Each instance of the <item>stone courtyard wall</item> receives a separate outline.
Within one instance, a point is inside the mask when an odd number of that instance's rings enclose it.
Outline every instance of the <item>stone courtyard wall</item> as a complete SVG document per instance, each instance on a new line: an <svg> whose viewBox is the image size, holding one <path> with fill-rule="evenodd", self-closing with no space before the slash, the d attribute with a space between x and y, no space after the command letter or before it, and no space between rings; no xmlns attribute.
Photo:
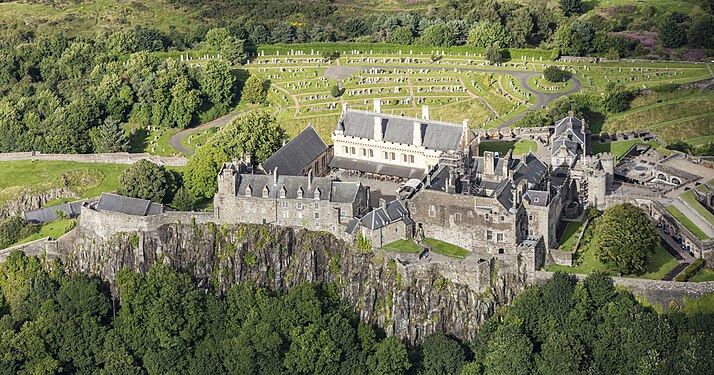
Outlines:
<svg viewBox="0 0 714 375"><path fill-rule="evenodd" d="M115 212L103 211L99 211L83 206L81 210L78 226L82 232L91 232L105 239L122 232L145 232L152 231L163 225L180 223L187 224L191 223L202 224L210 222L216 222L214 212L190 212L170 211L158 215L142 216L131 215Z"/></svg>
<svg viewBox="0 0 714 375"><path fill-rule="evenodd" d="M563 251L554 249L550 249L550 255L554 263L555 264L569 267L573 267L574 252Z"/></svg>
<svg viewBox="0 0 714 375"><path fill-rule="evenodd" d="M188 160L184 157L168 157L153 155L146 153L128 153L124 152L120 153L82 154L45 154L38 152L17 152L15 153L0 153L0 161L34 160L57 161L67 161L91 163L132 164L145 159L159 165L170 166L185 166Z"/></svg>

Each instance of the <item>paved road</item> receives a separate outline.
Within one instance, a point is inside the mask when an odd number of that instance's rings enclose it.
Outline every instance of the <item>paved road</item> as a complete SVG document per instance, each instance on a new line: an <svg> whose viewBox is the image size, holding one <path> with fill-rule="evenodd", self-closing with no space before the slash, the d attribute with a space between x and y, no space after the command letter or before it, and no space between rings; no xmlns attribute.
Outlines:
<svg viewBox="0 0 714 375"><path fill-rule="evenodd" d="M186 129L171 136L169 140L170 145L181 153L191 155L195 153L195 151L185 147L181 144L181 140L188 135L205 129L222 126L227 124L234 118L244 112L242 111L234 111L224 116L209 122L200 125L194 128Z"/></svg>
<svg viewBox="0 0 714 375"><path fill-rule="evenodd" d="M549 94L537 90L528 86L528 79L534 76L541 75L541 72L499 69L469 68L455 67L461 71L488 72L513 75L517 80L520 86L537 97L537 102L530 108L535 109L543 108L553 101L561 97L580 91L583 87L581 82L576 78L572 76L570 78L573 83L572 88L566 92L562 92ZM415 69L415 66L372 66L369 65L365 66L332 66L326 69L324 75L329 78L336 79L342 79L347 77L357 71L364 69L381 68L379 69L394 68L405 70L410 69ZM527 113L523 112L497 126L500 128L508 127ZM449 71L453 71L454 67L448 68L444 67L440 69L445 72ZM438 70L438 68L427 68L433 70Z"/></svg>

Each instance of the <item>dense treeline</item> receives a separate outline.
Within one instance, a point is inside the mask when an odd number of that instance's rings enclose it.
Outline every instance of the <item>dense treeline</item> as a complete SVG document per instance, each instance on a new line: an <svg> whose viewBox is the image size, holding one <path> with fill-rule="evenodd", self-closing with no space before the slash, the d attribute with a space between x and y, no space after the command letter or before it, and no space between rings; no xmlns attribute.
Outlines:
<svg viewBox="0 0 714 375"><path fill-rule="evenodd" d="M442 334L429 335L418 347L411 348L358 321L357 315L337 297L333 286L304 284L280 295L247 285L233 286L222 298L200 290L188 275L157 264L145 275L123 271L117 277L118 301L112 302L104 284L83 275L67 275L56 262L46 271L39 260L14 252L0 268L0 373L163 374L167 373L314 374L561 374L599 373L618 374L702 374L714 372L714 349L708 344L714 337L714 324L707 304L702 311L683 311L674 307L663 316L637 302L630 293L616 289L607 275L594 274L580 282L561 272L543 286L528 288L499 319L484 324L473 342L463 343Z"/></svg>
<svg viewBox="0 0 714 375"><path fill-rule="evenodd" d="M3 41L0 53L0 152L37 150L45 152L73 153L126 151L127 146L119 123L128 122L133 124L183 128L204 120L226 113L235 100L236 79L227 62L213 60L200 69L173 59L162 60L151 52L164 49L163 38L141 29L111 33L102 32L90 39L67 39L60 33L52 35L35 37L31 35Z"/></svg>
<svg viewBox="0 0 714 375"><path fill-rule="evenodd" d="M501 48L514 47L538 47L543 49L558 48L560 53L568 55L598 55L613 58L652 55L666 56L672 52L667 49L687 46L693 48L714 49L714 17L709 3L701 2L702 11L688 15L675 12L667 13L646 4L610 7L606 11L581 17L585 10L581 0L540 1L525 3L514 1L479 0L452 0L427 12L375 13L367 9L350 9L348 5L337 5L329 1L280 1L276 0L254 1L219 1L206 5L194 0L172 0L188 9L200 9L204 17L224 26L237 38L246 40L251 45L278 43L295 43L337 41L382 42L401 44L418 44L445 47L456 45L467 45L486 48L498 44ZM698 55L677 58L697 58Z"/></svg>

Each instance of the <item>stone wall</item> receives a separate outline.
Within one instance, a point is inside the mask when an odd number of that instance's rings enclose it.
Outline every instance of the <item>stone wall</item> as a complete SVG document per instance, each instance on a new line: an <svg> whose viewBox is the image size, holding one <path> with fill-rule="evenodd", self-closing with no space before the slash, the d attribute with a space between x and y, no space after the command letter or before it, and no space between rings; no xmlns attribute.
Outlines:
<svg viewBox="0 0 714 375"><path fill-rule="evenodd" d="M553 264L571 267L573 266L574 252L563 251L554 249L550 249L550 256L553 262Z"/></svg>
<svg viewBox="0 0 714 375"><path fill-rule="evenodd" d="M163 225L170 224L194 223L201 224L215 221L214 213L208 212L190 212L170 211L158 215L142 216L130 215L122 213L107 211L98 211L88 207L82 206L78 225L82 233L92 233L93 235L103 239L109 238L119 233L142 231L151 231Z"/></svg>
<svg viewBox="0 0 714 375"><path fill-rule="evenodd" d="M124 152L120 153L86 154L45 154L38 152L18 152L14 153L0 153L0 161L31 160L62 161L69 161L89 163L131 164L144 159L154 162L155 164L167 166L186 166L188 159L181 157L168 157L153 155L146 153L128 153Z"/></svg>
<svg viewBox="0 0 714 375"><path fill-rule="evenodd" d="M684 298L697 298L709 294L714 293L714 282L703 282L699 283L670 281L653 280L629 278L613 277L613 280L616 285L629 289L634 295L645 299L649 304L659 304L666 310L672 301L681 306ZM553 272L536 271L536 284L543 284L552 277ZM583 279L588 275L574 275L579 279Z"/></svg>

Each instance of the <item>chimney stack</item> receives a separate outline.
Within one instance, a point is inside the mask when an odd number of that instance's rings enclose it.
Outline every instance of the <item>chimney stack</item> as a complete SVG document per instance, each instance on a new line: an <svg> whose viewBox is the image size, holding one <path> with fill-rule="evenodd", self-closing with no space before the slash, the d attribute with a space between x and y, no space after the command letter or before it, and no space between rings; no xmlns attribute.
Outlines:
<svg viewBox="0 0 714 375"><path fill-rule="evenodd" d="M414 146L419 147L421 147L423 142L422 131L422 125L419 121L414 121L413 124L413 142Z"/></svg>
<svg viewBox="0 0 714 375"><path fill-rule="evenodd" d="M466 150L469 145L471 141L471 138L469 124L469 119L464 119L462 123L462 150Z"/></svg>
<svg viewBox="0 0 714 375"><path fill-rule="evenodd" d="M274 185L277 185L278 181L278 167L275 167L273 171L274 181Z"/></svg>
<svg viewBox="0 0 714 375"><path fill-rule="evenodd" d="M483 157L483 161L484 165L483 170L485 175L493 175L495 174L495 170L494 153L491 151L484 151Z"/></svg>
<svg viewBox="0 0 714 375"><path fill-rule="evenodd" d="M311 193L312 191L312 183L313 179L312 170L313 169L308 170L307 179L307 189L308 193Z"/></svg>
<svg viewBox="0 0 714 375"><path fill-rule="evenodd" d="M429 106L424 105L423 107L422 105L422 119L425 120L430 120L429 110Z"/></svg>
<svg viewBox="0 0 714 375"><path fill-rule="evenodd" d="M347 102L343 102L342 105L342 111L343 113L347 112L348 107L348 103Z"/></svg>
<svg viewBox="0 0 714 375"><path fill-rule="evenodd" d="M383 139L383 133L382 118L379 116L375 116L374 119L374 139L377 141L382 141Z"/></svg>
<svg viewBox="0 0 714 375"><path fill-rule="evenodd" d="M377 113L382 113L381 106L381 100L380 98L376 98L375 100L374 98L374 112Z"/></svg>

